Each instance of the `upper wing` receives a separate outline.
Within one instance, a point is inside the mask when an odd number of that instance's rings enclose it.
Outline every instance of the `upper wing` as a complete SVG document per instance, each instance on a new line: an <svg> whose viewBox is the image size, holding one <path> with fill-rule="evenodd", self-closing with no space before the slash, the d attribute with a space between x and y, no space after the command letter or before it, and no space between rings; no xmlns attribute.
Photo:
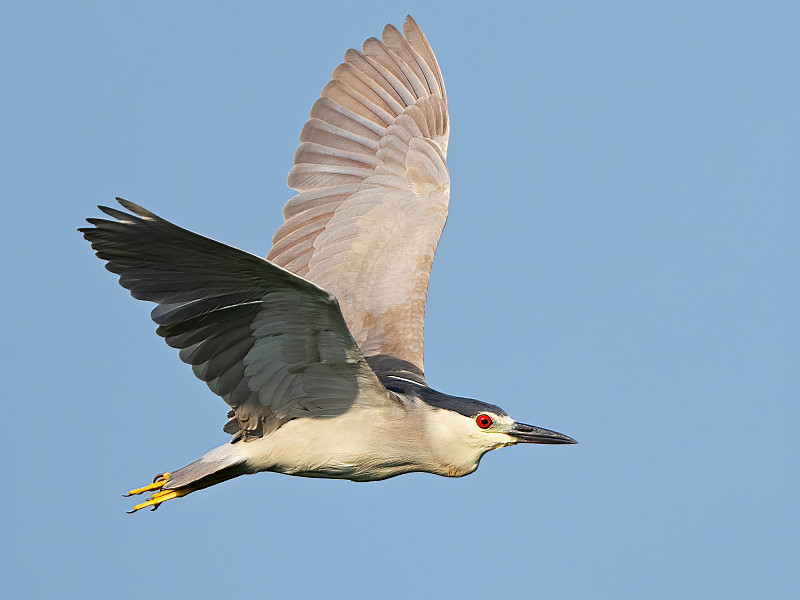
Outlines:
<svg viewBox="0 0 800 600"><path fill-rule="evenodd" d="M364 43L363 52L350 49L312 109L311 117L303 130L287 184L299 192L284 207L285 222L275 234L268 259L334 293L353 337L366 357L389 355L414 364L422 375L425 302L431 266L447 214L449 183L446 155L449 127L445 87L437 61L425 36L409 15L404 25L405 38L390 24L383 30L383 42L372 37Z"/></svg>
<svg viewBox="0 0 800 600"><path fill-rule="evenodd" d="M265 435L292 418L333 416L344 413L355 403L391 403L391 396L374 375L349 332L334 297L319 287L256 256L177 227L133 203L118 199L132 214L103 206L102 211L118 220L86 219L94 226L79 229L109 270L120 275L120 283L136 298L159 303L150 315L159 326L157 331L171 347L179 348L181 360L192 365L195 374L232 407L225 431L245 439Z"/></svg>

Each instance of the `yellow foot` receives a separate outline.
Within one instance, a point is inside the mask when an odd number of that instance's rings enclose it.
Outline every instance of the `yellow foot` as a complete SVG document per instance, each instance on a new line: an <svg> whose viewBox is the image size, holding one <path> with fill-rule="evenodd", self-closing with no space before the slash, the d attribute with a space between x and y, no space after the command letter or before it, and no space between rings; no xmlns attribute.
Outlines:
<svg viewBox="0 0 800 600"><path fill-rule="evenodd" d="M152 505L152 510L156 510L161 503L166 501L186 495L192 491L191 489L176 489L174 490L163 490L155 492L153 495L144 502L134 506L131 511L127 511L130 514Z"/></svg>
<svg viewBox="0 0 800 600"><path fill-rule="evenodd" d="M152 505L152 510L155 510L163 502L186 495L194 490L190 488L174 489L161 490L161 489L167 482L169 477L169 473L164 473L156 476L152 484L139 488L131 490L123 496L127 497L140 494L150 491L155 492L144 502L134 506L128 513L130 514Z"/></svg>
<svg viewBox="0 0 800 600"><path fill-rule="evenodd" d="M123 494L123 497L128 497L133 495L137 495L154 490L160 490L167 481L170 474L169 472L156 475L153 480L153 483L143 487L131 490L127 494Z"/></svg>

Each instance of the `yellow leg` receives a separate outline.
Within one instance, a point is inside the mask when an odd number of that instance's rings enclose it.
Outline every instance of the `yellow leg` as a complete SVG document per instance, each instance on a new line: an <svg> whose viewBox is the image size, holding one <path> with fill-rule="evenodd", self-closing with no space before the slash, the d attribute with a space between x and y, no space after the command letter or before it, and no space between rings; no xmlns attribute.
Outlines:
<svg viewBox="0 0 800 600"><path fill-rule="evenodd" d="M149 498L144 502L134 506L131 511L128 511L130 514L152 505L154 511L162 502L187 495L189 493L194 490L190 488L184 488L182 489L157 491Z"/></svg>
<svg viewBox="0 0 800 600"><path fill-rule="evenodd" d="M160 474L155 477L152 484L139 488L131 490L126 494L123 494L123 497L128 497L134 495L138 495L144 493L148 491L156 490L160 490L167 481L170 473L166 473Z"/></svg>
<svg viewBox="0 0 800 600"><path fill-rule="evenodd" d="M152 484L139 488L131 490L123 496L127 497L141 494L150 491L154 492L145 502L135 505L129 514L150 506L155 510L162 502L187 495L195 490L191 486L179 489L172 489L162 490L161 488L167 483L170 473L164 473L156 476Z"/></svg>

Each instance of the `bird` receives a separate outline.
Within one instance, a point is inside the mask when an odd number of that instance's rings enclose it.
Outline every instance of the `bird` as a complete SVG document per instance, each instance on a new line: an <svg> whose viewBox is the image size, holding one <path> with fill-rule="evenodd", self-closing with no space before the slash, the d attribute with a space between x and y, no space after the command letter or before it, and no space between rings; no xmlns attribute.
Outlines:
<svg viewBox="0 0 800 600"><path fill-rule="evenodd" d="M497 405L441 393L429 387L424 374L424 318L430 270L448 212L450 182L446 159L450 126L445 82L431 45L413 18L407 15L402 33L391 24L364 42L362 50L349 49L309 113L287 182L297 193L284 205L283 219L265 259L184 229L128 200L117 198L121 208L98 206L107 218L88 218L89 227L77 229L133 297L157 304L151 313L157 333L230 408L223 429L232 438L184 467L157 474L151 482L124 495L151 494L128 512L136 512L246 474L268 471L298 476L373 482L416 471L457 478L474 472L485 452L519 443L574 444L576 440L558 432L518 422Z"/></svg>

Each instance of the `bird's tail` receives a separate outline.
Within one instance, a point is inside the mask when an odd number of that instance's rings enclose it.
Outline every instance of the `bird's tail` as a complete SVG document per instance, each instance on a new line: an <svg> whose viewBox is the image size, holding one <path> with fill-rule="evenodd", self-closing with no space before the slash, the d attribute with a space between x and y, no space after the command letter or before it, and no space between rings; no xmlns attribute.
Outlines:
<svg viewBox="0 0 800 600"><path fill-rule="evenodd" d="M209 487L249 472L245 467L245 458L238 456L220 456L220 450L229 446L227 445L212 451L191 463L172 472L160 473L154 478L153 483L143 487L131 490L123 496L129 496L153 492L147 500L133 507L130 513L149 507L154 510L165 501L184 496L195 491Z"/></svg>

